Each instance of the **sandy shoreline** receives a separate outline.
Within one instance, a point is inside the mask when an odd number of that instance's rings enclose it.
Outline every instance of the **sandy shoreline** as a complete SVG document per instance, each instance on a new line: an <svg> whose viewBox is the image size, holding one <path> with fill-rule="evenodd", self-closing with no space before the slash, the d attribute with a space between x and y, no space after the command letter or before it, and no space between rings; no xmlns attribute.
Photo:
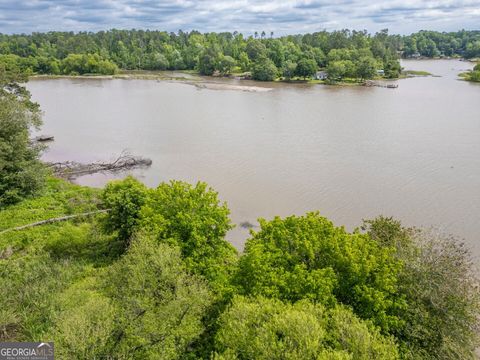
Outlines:
<svg viewBox="0 0 480 360"><path fill-rule="evenodd" d="M229 84L230 83L210 81L198 76L192 76L189 74L184 74L189 77L175 76L168 76L168 73L164 74L160 73L145 73L129 74L103 75L34 75L29 78L32 79L69 79L73 80L77 79L92 80L111 80L115 79L132 80L147 80L166 81L185 84L194 86L200 89L219 90L226 90L252 92L267 92L273 90L273 88L269 87Z"/></svg>

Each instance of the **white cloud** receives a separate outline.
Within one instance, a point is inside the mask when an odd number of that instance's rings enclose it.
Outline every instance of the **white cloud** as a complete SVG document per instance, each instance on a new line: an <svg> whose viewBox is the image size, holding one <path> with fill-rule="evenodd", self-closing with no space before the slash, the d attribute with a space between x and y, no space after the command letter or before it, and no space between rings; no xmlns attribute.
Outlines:
<svg viewBox="0 0 480 360"><path fill-rule="evenodd" d="M277 34L305 32L346 28L361 30L366 29L372 32L388 27L391 32L408 33L423 29L443 30L448 31L462 29L478 29L480 22L480 0L402 0L380 1L356 0L235 0L231 1L221 0L89 0L0 0L0 32L9 33L58 30L77 31L84 30L93 31L114 28L127 29L131 28L158 29L170 31L195 29L201 31L239 31L250 34L256 31L273 31Z"/></svg>

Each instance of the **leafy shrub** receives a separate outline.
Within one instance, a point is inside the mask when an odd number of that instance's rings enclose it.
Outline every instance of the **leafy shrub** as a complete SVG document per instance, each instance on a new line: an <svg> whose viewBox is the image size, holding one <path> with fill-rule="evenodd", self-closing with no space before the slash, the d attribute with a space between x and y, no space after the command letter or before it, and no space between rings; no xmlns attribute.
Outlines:
<svg viewBox="0 0 480 360"><path fill-rule="evenodd" d="M196 273L204 276L216 284L218 289L228 287L229 277L237 258L236 250L225 239L226 232L232 228L229 216L229 210L225 203L221 203L216 192L203 183L198 183L194 186L179 180L161 184L151 192L140 214L141 219L139 228L152 234L160 241L179 247L183 258L188 268Z"/></svg>
<svg viewBox="0 0 480 360"><path fill-rule="evenodd" d="M55 261L46 254L39 254L4 260L0 260L0 285L1 289L7 289L0 298L0 341L16 341L41 339L43 335L51 325L53 316L55 312L55 294L59 293L69 284L74 281L82 267L67 260Z"/></svg>
<svg viewBox="0 0 480 360"><path fill-rule="evenodd" d="M275 80L278 74L278 71L273 61L267 58L264 58L255 63L253 68L252 75L253 79L261 81L271 81Z"/></svg>
<svg viewBox="0 0 480 360"><path fill-rule="evenodd" d="M383 337L377 330L362 321L346 308L338 307L329 311L320 305L315 305L305 300L292 304L285 304L276 299L255 298L249 299L236 296L231 305L219 319L220 327L216 337L217 359L263 359L267 360L282 359L354 359L359 360L382 359L398 359L398 354L395 344L392 339Z"/></svg>
<svg viewBox="0 0 480 360"><path fill-rule="evenodd" d="M187 273L180 256L178 249L172 248L165 244L160 244L147 237L138 237L132 244L124 258L111 267L107 275L105 284L106 294L111 298L118 309L116 316L116 329L113 335L111 355L118 358L159 359L178 359L187 351L188 347L203 331L202 319L212 298L206 285L200 279Z"/></svg>
<svg viewBox="0 0 480 360"><path fill-rule="evenodd" d="M141 207L145 204L148 194L148 189L141 183L132 177L128 177L122 180L110 182L106 185L102 194L103 205L109 210L105 223L105 227L107 231L116 232L120 240L124 241L127 246L139 220Z"/></svg>
<svg viewBox="0 0 480 360"><path fill-rule="evenodd" d="M87 282L73 286L60 296L59 303L60 308L54 320L54 324L51 329L49 334L55 342L56 353L60 358L67 359L85 359L104 358L110 355L108 346L114 333L115 321L115 316L119 310L114 307L111 300L92 288L92 285Z"/></svg>
<svg viewBox="0 0 480 360"><path fill-rule="evenodd" d="M295 69L295 75L305 78L313 76L316 73L317 69L317 64L315 60L313 59L304 58L300 60L299 60Z"/></svg>
<svg viewBox="0 0 480 360"><path fill-rule="evenodd" d="M292 302L303 299L309 299L328 305L338 302L352 307L355 313L362 318L371 320L386 332L401 325L397 312L404 308L404 302L397 289L397 276L402 264L391 256L393 250L388 247L381 247L367 235L349 234L342 228L335 227L330 221L316 213L309 213L301 217L293 216L282 219L277 217L270 221L260 220L261 229L246 243L244 254L241 259L238 280L245 294L275 297Z"/></svg>
<svg viewBox="0 0 480 360"><path fill-rule="evenodd" d="M46 172L44 167L39 160L41 148L31 143L29 139L29 131L31 127L38 127L41 123L38 109L10 94L2 94L0 91L0 208L13 204L24 198L32 195L36 193L40 190L44 183Z"/></svg>
<svg viewBox="0 0 480 360"><path fill-rule="evenodd" d="M118 72L118 66L108 60L103 59L97 54L69 54L66 58L61 61L61 68L64 74L80 75L83 74L95 74L112 75Z"/></svg>
<svg viewBox="0 0 480 360"><path fill-rule="evenodd" d="M476 70L469 73L469 80L475 82L480 82L480 70Z"/></svg>
<svg viewBox="0 0 480 360"><path fill-rule="evenodd" d="M396 250L394 254L404 265L398 277L399 292L406 300L407 308L399 314L405 324L394 333L400 341L402 351L406 359L473 359L478 342L479 327L480 295L476 270L469 251L458 239L438 232L404 228L399 221L384 217L380 217L365 222L364 227L373 239L383 246L394 246Z"/></svg>

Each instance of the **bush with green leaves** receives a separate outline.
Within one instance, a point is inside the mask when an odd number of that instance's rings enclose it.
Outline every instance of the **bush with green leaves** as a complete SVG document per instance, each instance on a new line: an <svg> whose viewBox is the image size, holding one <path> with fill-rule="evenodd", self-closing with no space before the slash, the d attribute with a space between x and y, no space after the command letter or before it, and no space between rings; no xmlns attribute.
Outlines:
<svg viewBox="0 0 480 360"><path fill-rule="evenodd" d="M477 71L472 71L469 73L468 80L471 81L476 82L480 82L480 70L475 70ZM478 68L478 65L477 66Z"/></svg>
<svg viewBox="0 0 480 360"><path fill-rule="evenodd" d="M356 233L350 234L342 227L335 227L332 222L316 213L309 213L304 216L293 216L283 219L276 217L272 221L260 220L260 231L256 232L247 242L239 266L238 281L245 295L273 297L293 302L303 299L308 299L329 306L339 303L351 306L359 317L370 320L385 332L389 332L401 326L401 320L398 315L405 307L405 302L398 290L397 277L403 264L392 256L394 249L389 247L382 247L368 236Z"/></svg>
<svg viewBox="0 0 480 360"><path fill-rule="evenodd" d="M180 359L191 350L191 346L200 336L204 330L203 318L212 301L212 297L205 283L199 278L188 273L182 261L179 250L146 237L136 237L123 258L99 272L89 272L94 276L87 277L68 288L57 297L57 310L47 336L54 340L60 358L71 359L114 358L119 359Z"/></svg>
<svg viewBox="0 0 480 360"><path fill-rule="evenodd" d="M121 310L114 305L113 301L96 289L95 279L88 278L72 286L57 297L57 310L53 325L48 335L55 344L55 355L62 359L83 359L106 358L111 355L111 340L115 330L116 318Z"/></svg>
<svg viewBox="0 0 480 360"><path fill-rule="evenodd" d="M259 360L292 359L350 359L360 360L381 359L386 360L400 358L393 338L383 337L376 328L356 317L348 308L338 307L328 310L321 305L302 300L294 304L283 303L276 299L236 297L226 311L219 318L219 329L215 338L216 353L213 359L236 359L240 360L255 359Z"/></svg>
<svg viewBox="0 0 480 360"><path fill-rule="evenodd" d="M0 287L5 290L0 299L0 341L33 341L42 338L52 324L55 312L55 297L66 287L74 281L82 271L82 266L64 259L56 261L47 254L43 253L19 256L15 256L15 249L12 249L13 254L5 260L3 255L4 251L0 251Z"/></svg>
<svg viewBox="0 0 480 360"><path fill-rule="evenodd" d="M402 354L405 359L475 359L475 350L479 345L479 332L480 298L479 281L475 264L469 251L464 244L454 237L432 230L424 230L404 228L399 221L381 216L373 220L366 221L363 227L374 241L378 242L381 246L396 249L394 256L404 264L398 276L399 295L406 299L407 306L399 315L404 325L394 332L401 345Z"/></svg>
<svg viewBox="0 0 480 360"><path fill-rule="evenodd" d="M358 78L363 79L371 79L375 77L377 73L377 63L373 57L369 56L365 56L360 58L357 62L356 67L356 74ZM391 72L390 75L392 74Z"/></svg>
<svg viewBox="0 0 480 360"><path fill-rule="evenodd" d="M61 61L61 68L63 73L66 74L78 75L85 74L95 74L112 75L118 72L118 68L117 65L108 60L102 59L101 55L95 54L70 54Z"/></svg>
<svg viewBox="0 0 480 360"><path fill-rule="evenodd" d="M278 74L278 70L275 65L273 61L267 58L263 58L256 62L253 68L252 75L253 79L261 81L272 81L276 79Z"/></svg>
<svg viewBox="0 0 480 360"><path fill-rule="evenodd" d="M304 58L299 60L295 69L295 75L303 78L306 79L307 77L310 78L315 74L318 68L315 59Z"/></svg>
<svg viewBox="0 0 480 360"><path fill-rule="evenodd" d="M200 279L188 273L181 259L180 251L165 244L159 244L153 239L146 237L139 237L132 244L125 257L111 267L106 278L105 291L119 310L116 316L116 328L111 338L112 352L118 358L159 359L176 359L181 357L204 330L202 319L212 301L212 297L206 284Z"/></svg>
<svg viewBox="0 0 480 360"><path fill-rule="evenodd" d="M293 77L294 77L297 65L297 64L289 60L283 64L282 71L283 77L288 80L289 80Z"/></svg>
<svg viewBox="0 0 480 360"><path fill-rule="evenodd" d="M225 240L226 233L233 227L230 220L228 207L218 199L218 193L214 191L204 183L199 182L195 186L179 181L172 181L168 183L162 183L156 189L152 190L140 214L141 218L139 228L152 234L160 241L179 247L183 258L188 268L196 273L204 276L221 288L230 286L230 275L237 260L237 253L233 246Z"/></svg>
<svg viewBox="0 0 480 360"><path fill-rule="evenodd" d="M198 58L197 70L198 70L200 74L209 76L213 74L217 68L217 60L218 54L212 49L208 49L203 52L202 53Z"/></svg>
<svg viewBox="0 0 480 360"><path fill-rule="evenodd" d="M235 59L230 56L226 55L221 55L218 60L217 63L217 68L221 75L226 76L224 75L229 75L232 71L236 64L236 63Z"/></svg>
<svg viewBox="0 0 480 360"><path fill-rule="evenodd" d="M190 270L211 280L217 289L223 291L230 291L230 275L233 270L237 260L237 253L234 247L225 240L226 233L233 227L229 218L229 210L225 203L221 203L216 192L203 183L198 183L194 186L184 182L176 181L161 184L155 189L148 189L135 179L129 177L123 180L111 182L106 186L102 196L105 208L110 209L106 217L105 225L106 230L115 232L127 246L134 233L147 233L155 237L159 243L166 243L180 248L184 260Z"/></svg>
<svg viewBox="0 0 480 360"><path fill-rule="evenodd" d="M127 177L125 179L108 183L105 187L102 194L103 205L109 210L105 223L106 230L112 232L116 232L120 240L124 241L127 246L135 230L135 228L139 221L140 216L140 212L148 197L148 190L146 186L132 177Z"/></svg>
<svg viewBox="0 0 480 360"><path fill-rule="evenodd" d="M7 65L0 63L0 208L17 202L26 197L33 195L43 186L46 174L46 170L39 160L40 153L42 147L30 141L30 130L41 126L41 119L38 105L30 102L30 95L26 89L17 83L27 80L25 74L14 64Z"/></svg>
<svg viewBox="0 0 480 360"><path fill-rule="evenodd" d="M398 60L394 59L387 59L385 60L384 61L384 71L385 77L390 79L394 79L399 77L402 71L402 68Z"/></svg>

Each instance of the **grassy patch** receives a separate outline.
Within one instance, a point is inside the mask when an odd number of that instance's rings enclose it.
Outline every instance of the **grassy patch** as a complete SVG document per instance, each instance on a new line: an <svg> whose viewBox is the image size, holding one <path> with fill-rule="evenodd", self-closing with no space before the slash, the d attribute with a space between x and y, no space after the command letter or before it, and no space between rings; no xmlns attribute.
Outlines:
<svg viewBox="0 0 480 360"><path fill-rule="evenodd" d="M480 83L480 71L467 71L469 72L465 72L458 74L458 75L461 80L463 80L471 82Z"/></svg>
<svg viewBox="0 0 480 360"><path fill-rule="evenodd" d="M78 186L59 179L51 178L47 180L47 185L40 196L26 200L20 203L6 208L1 211L0 222L0 232L9 228L24 225L35 222L65 215L69 215L96 210L98 209L99 199L98 197L100 190L96 189Z"/></svg>
<svg viewBox="0 0 480 360"><path fill-rule="evenodd" d="M107 235L102 232L101 215L45 225L0 234L0 287L5 290L0 298L0 341L43 341L58 310L58 297L71 287L87 278L94 276L117 259L122 250L120 246L112 236ZM50 178L42 194L37 198L29 199L0 211L0 229L3 230L51 218L95 210L99 208L99 190L75 185L58 179Z"/></svg>
<svg viewBox="0 0 480 360"><path fill-rule="evenodd" d="M403 70L401 76L403 78L407 77L426 76L435 76L431 73L426 71L416 70Z"/></svg>

